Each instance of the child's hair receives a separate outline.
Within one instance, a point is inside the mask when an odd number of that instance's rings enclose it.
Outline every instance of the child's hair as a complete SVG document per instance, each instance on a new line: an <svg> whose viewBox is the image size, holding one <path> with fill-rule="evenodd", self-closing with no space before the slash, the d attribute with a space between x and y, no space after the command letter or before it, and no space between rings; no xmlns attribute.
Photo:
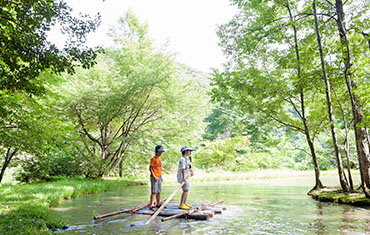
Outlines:
<svg viewBox="0 0 370 235"><path fill-rule="evenodd" d="M190 162L192 162L192 157L190 155L189 158ZM187 150L183 151L182 152L183 157L185 155L185 151Z"/></svg>

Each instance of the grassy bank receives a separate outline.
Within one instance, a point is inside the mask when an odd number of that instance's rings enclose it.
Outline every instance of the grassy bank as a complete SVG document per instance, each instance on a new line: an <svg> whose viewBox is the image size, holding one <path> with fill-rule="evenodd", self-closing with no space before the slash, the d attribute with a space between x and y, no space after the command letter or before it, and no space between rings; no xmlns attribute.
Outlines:
<svg viewBox="0 0 370 235"><path fill-rule="evenodd" d="M70 179L60 178L52 182L25 185L25 184L16 185L6 184L0 185L0 234L49 234L53 230L57 228L62 228L64 224L61 220L57 218L49 208L54 206L63 200L80 196L84 194L108 191L131 185L143 184L144 183L136 178L131 178L108 180L91 180L83 178L78 178Z"/></svg>

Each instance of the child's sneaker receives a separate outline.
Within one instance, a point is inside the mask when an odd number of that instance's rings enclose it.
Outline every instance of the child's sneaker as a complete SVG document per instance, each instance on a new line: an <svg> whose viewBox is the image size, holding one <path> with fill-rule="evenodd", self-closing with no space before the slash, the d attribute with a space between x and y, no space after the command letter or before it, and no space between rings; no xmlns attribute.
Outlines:
<svg viewBox="0 0 370 235"><path fill-rule="evenodd" d="M191 209L185 204L182 205L177 208L185 210Z"/></svg>
<svg viewBox="0 0 370 235"><path fill-rule="evenodd" d="M192 205L188 204L185 204L187 207L192 208Z"/></svg>

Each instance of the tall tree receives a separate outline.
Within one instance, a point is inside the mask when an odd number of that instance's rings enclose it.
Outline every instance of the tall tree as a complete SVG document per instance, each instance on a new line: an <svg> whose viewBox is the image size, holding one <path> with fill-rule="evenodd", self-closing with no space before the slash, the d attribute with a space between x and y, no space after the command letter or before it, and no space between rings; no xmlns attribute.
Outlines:
<svg viewBox="0 0 370 235"><path fill-rule="evenodd" d="M180 109L184 104L177 104L184 99L179 98L189 92L177 92L182 89L188 89L188 87L178 87L174 80L176 70L171 57L163 52L157 52L153 46L148 35L148 25L140 23L130 10L120 21L120 25L111 31L112 38L119 44L119 48L108 50L106 55L100 57L99 62L95 67L87 71L80 71L65 84L61 86L66 94L70 117L73 119L89 154L95 156L99 165L94 177L100 177L108 174L120 164L126 157L131 145L141 141L147 133L153 131L153 127L159 124L161 119L167 120L167 111L171 109L177 116L181 115ZM185 107L184 112L190 109ZM191 124L185 122L185 126Z"/></svg>
<svg viewBox="0 0 370 235"><path fill-rule="evenodd" d="M344 192L349 192L350 190L344 171L341 157L338 144L337 135L335 128L333 110L331 95L331 86L327 76L326 66L325 64L324 55L319 27L318 23L316 5L316 0L313 0L313 5L312 3L314 21L315 25L315 29L317 37L318 47L320 54L320 58L323 77L325 84L326 92L326 96L329 122L332 135L332 137L335 153L340 184Z"/></svg>
<svg viewBox="0 0 370 235"><path fill-rule="evenodd" d="M40 140L36 136L40 133L42 113L46 114L45 107L36 98L33 102L29 96L34 94L39 95L45 94L48 81L45 76L40 76L44 71L55 73L66 71L72 74L75 66L80 65L86 68L92 66L99 49L88 48L84 46L86 36L89 32L94 31L100 23L99 14L94 18L87 16L73 17L70 8L61 0L30 1L22 0L16 1L0 0L0 110L0 154L5 156L0 176L2 177L6 169L17 155L34 152L34 147L39 146L36 141ZM63 34L68 34L68 40L63 49L59 49L47 39L47 34L53 26L58 24Z"/></svg>
<svg viewBox="0 0 370 235"><path fill-rule="evenodd" d="M353 92L357 89L356 75L352 68L353 64L350 46L348 37L347 32L345 20L345 13L343 9L343 4L342 0L335 0L335 9L336 11L338 31L341 43L342 59L344 66L344 76L346 83L350 100L351 100L352 110L354 120L353 121L354 128L356 141L356 145L359 161L360 166L361 182L364 192L368 198L370 194L365 187L370 188L370 176L369 172L370 162L369 141L369 137L368 130L362 125L363 117L362 108L362 104L358 96Z"/></svg>
<svg viewBox="0 0 370 235"><path fill-rule="evenodd" d="M312 79L312 70L308 64L314 52L312 46L312 34L308 33L307 26L303 20L299 21L298 10L300 5L295 1L273 1L267 2L238 0L234 2L240 7L241 11L230 23L221 27L218 33L224 50L230 57L229 63L225 67L225 72L215 73L213 94L216 99L223 99L242 108L246 112L262 114L268 121L272 120L290 130L299 132L305 135L312 158L315 174L316 183L314 188L321 188L320 172L314 144L315 135L320 132L320 127L324 121L317 104L323 99L317 88L321 86ZM303 50L306 44L311 45Z"/></svg>

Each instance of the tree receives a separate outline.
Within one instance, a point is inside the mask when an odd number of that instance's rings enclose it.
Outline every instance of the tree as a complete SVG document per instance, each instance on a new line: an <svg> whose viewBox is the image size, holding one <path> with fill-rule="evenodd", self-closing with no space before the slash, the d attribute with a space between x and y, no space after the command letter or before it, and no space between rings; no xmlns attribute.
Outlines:
<svg viewBox="0 0 370 235"><path fill-rule="evenodd" d="M333 142L337 164L338 173L341 186L344 192L349 192L350 190L344 171L341 157L338 145L337 134L335 128L333 110L331 95L331 85L328 79L327 74L322 45L321 37L318 23L316 7L316 0L313 0L313 4L312 4L314 20L315 25L315 29L317 37L318 47L320 54L321 65L322 69L323 77L325 84L326 92L326 96L328 111L328 115Z"/></svg>
<svg viewBox="0 0 370 235"><path fill-rule="evenodd" d="M237 105L243 112L247 112L251 115L257 113L265 118L266 122L272 121L292 131L301 133L305 135L312 158L315 174L316 183L314 188L319 188L323 186L320 180L319 164L317 158L314 143L314 138L321 130L323 119L320 108L323 97L319 91L320 85L311 77L315 75L315 69L308 66L314 53L312 45L313 34L307 30L309 24L306 23L307 19L298 17L299 5L297 1L274 1L263 3L259 1L245 1L239 0L234 2L240 7L241 11L231 22L220 27L218 34L225 52L231 58L225 66L226 71L214 73L213 79L214 83L213 96L216 100L224 100L233 105Z"/></svg>
<svg viewBox="0 0 370 235"><path fill-rule="evenodd" d="M0 107L0 152L4 159L0 176L0 180L7 168L18 154L34 154L36 146L43 142L41 135L43 129L42 124L47 123L43 118L43 114L47 115L47 107L38 99L32 100L31 95L42 95L46 93L45 85L50 82L45 76L39 76L44 72L59 73L66 71L73 74L75 66L80 65L87 68L95 64L94 60L99 50L98 48L92 49L84 46L85 38L88 33L95 30L100 23L100 15L93 19L86 15L77 18L72 16L71 9L62 0L28 1L20 1L0 0L0 7ZM54 25L59 25L63 33L68 35L68 41L63 49L59 49L47 39L47 34Z"/></svg>
<svg viewBox="0 0 370 235"><path fill-rule="evenodd" d="M370 175L369 171L370 167L369 137L368 130L362 125L363 117L362 104L359 96L355 92L357 89L356 73L352 68L353 64L350 45L346 27L345 18L345 13L343 9L343 2L340 0L335 0L335 7L337 19L336 20L341 44L340 49L342 52L342 61L344 64L344 75L352 108L353 118L353 123L355 134L357 151L359 160L361 179L361 184L365 194L368 197L370 197L370 193L365 189L370 187Z"/></svg>
<svg viewBox="0 0 370 235"><path fill-rule="evenodd" d="M78 18L72 16L70 7L61 0L30 1L26 0L13 1L9 0L1 0L0 21L0 90L24 91L30 94L42 94L44 90L43 87L43 81L39 79L40 72L47 70L57 73L65 71L73 74L74 68L77 64L81 64L84 68L88 68L92 66L98 50L97 48L93 49L84 46L86 36L89 32L94 31L100 23L100 16L98 15L93 19L86 15L82 15ZM59 49L47 39L47 34L51 27L58 24L63 34L67 34L69 38L63 49Z"/></svg>
<svg viewBox="0 0 370 235"><path fill-rule="evenodd" d="M136 17L128 11L124 18L120 19L119 29L111 30L112 37L119 44L120 48L107 50L99 59L99 63L93 68L87 71L80 71L73 77L68 77L68 82L62 85L62 91L67 99L69 117L73 120L85 146L86 152L100 163L96 174L90 177L100 177L108 174L122 162L131 145L139 142L148 132L152 131L153 125L158 125L160 119L169 120L166 116L170 115L167 111L176 107L178 111L183 105L175 106L183 100L178 98L184 94L177 92L187 87L178 87L174 80L175 67L169 55L162 52L156 52L147 34L147 25L140 24ZM177 116L180 112L174 112Z"/></svg>

